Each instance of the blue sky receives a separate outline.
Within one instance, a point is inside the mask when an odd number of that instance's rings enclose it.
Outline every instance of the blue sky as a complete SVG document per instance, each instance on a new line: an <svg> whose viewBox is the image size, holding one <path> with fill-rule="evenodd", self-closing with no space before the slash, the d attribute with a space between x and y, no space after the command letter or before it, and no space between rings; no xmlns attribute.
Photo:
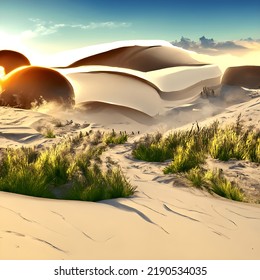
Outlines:
<svg viewBox="0 0 260 280"><path fill-rule="evenodd" d="M43 1L17 0L0 0L0 39L13 41L44 52L52 52L86 46L88 45L121 40L142 39L157 39L171 41L178 40L182 36L196 40L203 35L209 38L213 38L217 41L234 40L251 37L256 39L260 39L260 1L225 1L221 0L203 1L187 1L183 0L175 1L162 0L152 1L143 0L117 1L86 0L82 1L78 0L47 0Z"/></svg>

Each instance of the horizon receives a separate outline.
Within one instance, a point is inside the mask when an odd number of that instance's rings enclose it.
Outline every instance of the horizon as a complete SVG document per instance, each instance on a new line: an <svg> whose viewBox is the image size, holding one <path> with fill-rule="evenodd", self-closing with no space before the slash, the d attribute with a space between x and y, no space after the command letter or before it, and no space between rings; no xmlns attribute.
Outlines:
<svg viewBox="0 0 260 280"><path fill-rule="evenodd" d="M72 2L58 0L54 2L49 0L41 3L28 0L26 1L11 0L1 3L0 36L0 49L11 49L24 52L31 50L38 53L47 54L93 45L116 41L131 40L164 40L170 42L179 40L183 37L196 41L203 36L220 42L250 38L260 39L260 19L258 15L260 4L250 1L245 6L240 3L232 3L220 0L216 3L208 3L204 1L197 3L190 1L175 4L171 1L151 2L146 0L139 2L134 0L129 3L114 1L108 3L98 0L93 3L89 1L76 0Z"/></svg>

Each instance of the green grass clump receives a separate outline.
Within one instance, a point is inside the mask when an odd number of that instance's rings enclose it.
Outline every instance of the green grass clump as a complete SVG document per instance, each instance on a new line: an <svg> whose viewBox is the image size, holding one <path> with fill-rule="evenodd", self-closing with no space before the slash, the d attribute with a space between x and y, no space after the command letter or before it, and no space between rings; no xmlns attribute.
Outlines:
<svg viewBox="0 0 260 280"><path fill-rule="evenodd" d="M20 149L16 150L8 149L4 155L0 165L0 190L4 191L11 192L28 195L42 197L53 197L52 193L48 187L48 180L45 175L44 170L35 164L35 153L30 149Z"/></svg>
<svg viewBox="0 0 260 280"><path fill-rule="evenodd" d="M49 185L58 186L64 184L69 181L72 162L73 162L71 152L71 144L66 142L61 144L54 146L47 150L41 152L37 158L34 164L37 170L43 170L44 174Z"/></svg>
<svg viewBox="0 0 260 280"><path fill-rule="evenodd" d="M215 193L223 197L234 200L239 201L244 201L245 199L244 195L240 189L237 185L227 180L222 174L218 169L218 171L212 172L213 171L208 171L205 175L205 179L207 179L210 183L210 189Z"/></svg>
<svg viewBox="0 0 260 280"><path fill-rule="evenodd" d="M201 128L197 123L189 130L183 131L176 131L164 138L160 135L148 135L137 143L136 143L132 153L134 157L140 160L156 162L162 162L172 158L175 163L173 164L181 165L181 161L185 165L185 160L188 156L185 150L189 143L193 143L192 152L200 154L196 157L200 158L202 153L209 155L213 158L224 161L228 161L230 159L245 160L260 163L260 131L252 131L244 129L241 123L240 117L238 117L237 122L233 125L227 126L223 128L219 127L219 123L215 122L209 126ZM173 166L172 171L182 170L182 168L175 167ZM184 158L182 161L180 158L182 153Z"/></svg>
<svg viewBox="0 0 260 280"><path fill-rule="evenodd" d="M197 151L196 148L196 144L193 138L192 140L185 144L187 145L182 146L178 146L174 154L172 162L166 167L163 170L165 174L172 173L185 172L200 165L200 164L204 163L205 159L204 153L201 151Z"/></svg>
<svg viewBox="0 0 260 280"><path fill-rule="evenodd" d="M111 132L104 135L104 140L103 140L107 145L112 144L118 145L119 144L123 144L128 141L128 136L126 132L121 132L118 134L114 131Z"/></svg>
<svg viewBox="0 0 260 280"><path fill-rule="evenodd" d="M97 201L121 197L127 197L135 193L135 187L133 187L123 174L121 170L118 168L112 170L110 169L103 173L98 165L95 164L93 165L86 166L82 173L82 176L77 179L72 188L69 192L67 198L69 199L89 201Z"/></svg>
<svg viewBox="0 0 260 280"><path fill-rule="evenodd" d="M158 132L154 135L148 134L139 142L135 143L135 146L132 153L135 158L137 159L146 161L151 162L162 162L172 157L172 150L166 142L162 140L162 134Z"/></svg>
<svg viewBox="0 0 260 280"><path fill-rule="evenodd" d="M260 162L260 133L255 132L247 130L243 131L237 132L234 127L228 127L220 130L214 136L211 142L208 147L208 151L212 158L218 159L223 161L227 161L230 159L234 158L238 160L248 160L254 162Z"/></svg>
<svg viewBox="0 0 260 280"><path fill-rule="evenodd" d="M192 182L193 186L200 188L202 188L205 183L204 172L198 167L197 167L190 169L186 174L186 178L190 181Z"/></svg>
<svg viewBox="0 0 260 280"><path fill-rule="evenodd" d="M163 139L162 134L158 133L154 135L148 135L136 143L132 153L135 158L146 161L153 162L162 162L169 159L174 158L176 154L180 154L183 148L184 149L191 144L188 143L192 141L193 149L194 153L198 152L201 153L202 151L207 152L206 149L208 144L218 128L218 122L214 122L211 126L207 127L200 128L197 123L190 130L182 131L175 131Z"/></svg>
<svg viewBox="0 0 260 280"><path fill-rule="evenodd" d="M226 179L220 170L216 170L212 171L210 170L206 171L201 168L196 167L190 170L186 173L186 177L190 182L191 180L192 185L199 188L206 188L209 192L213 192L223 197L234 200L239 201L244 201L246 200L245 196L237 184L231 182Z"/></svg>
<svg viewBox="0 0 260 280"><path fill-rule="evenodd" d="M0 164L0 191L4 191L40 197L87 200L94 201L119 197L126 197L135 193L135 189L125 177L120 169L102 171L100 156L105 148L102 138L98 134L94 135L94 142L98 141L97 145L90 141L90 137L86 135L87 143L82 133L72 138L65 140L58 144L54 145L50 148L42 151L37 151L31 148L11 149L7 149L3 155ZM84 150L77 151L77 147L84 145Z"/></svg>
<svg viewBox="0 0 260 280"><path fill-rule="evenodd" d="M49 127L47 127L44 132L44 136L47 138L56 138L56 136L53 129Z"/></svg>

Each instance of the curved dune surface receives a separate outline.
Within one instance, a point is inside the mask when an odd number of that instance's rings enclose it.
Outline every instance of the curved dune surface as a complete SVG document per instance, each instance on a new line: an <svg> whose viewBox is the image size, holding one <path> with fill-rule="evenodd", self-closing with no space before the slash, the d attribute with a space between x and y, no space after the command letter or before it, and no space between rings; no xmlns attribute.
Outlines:
<svg viewBox="0 0 260 280"><path fill-rule="evenodd" d="M99 53L88 55L87 49L81 50L80 55L82 58L71 64L67 67L55 69L69 79L74 88L76 97L76 103L102 102L131 108L152 116L162 113L167 105L162 105L164 100L171 100L171 101L191 98L198 95L204 86L214 86L219 85L222 73L216 65L206 65L199 62L191 57L190 52L162 42L155 44L149 41L131 41L121 45L115 44L114 49L110 44L110 49L104 49Z"/></svg>
<svg viewBox="0 0 260 280"><path fill-rule="evenodd" d="M104 66L89 66L58 70L62 73L69 79L75 90L76 103L93 102L102 102L131 108L152 116L165 112L162 105L162 99L170 99L171 101L191 98L198 95L204 86L215 86L220 83L221 73L218 67L213 65L207 65L205 66L195 66L175 67L147 72L146 73L139 71L130 69Z"/></svg>
<svg viewBox="0 0 260 280"><path fill-rule="evenodd" d="M64 63L70 61L69 66L55 69L60 75L54 75L54 70L40 70L36 67L14 72L4 78L2 84L1 105L7 105L30 109L32 101L39 101L40 95L47 101L55 101L69 106L74 104L74 90L76 103L101 102L130 108L152 116L163 113L168 104L161 104L166 100L180 100L198 96L203 86L217 86L220 82L221 72L216 65L206 65L192 58L190 52L174 46L164 41L127 41L101 45L96 49L89 47L78 51L63 53ZM38 71L45 71L41 75L37 74Z"/></svg>
<svg viewBox="0 0 260 280"><path fill-rule="evenodd" d="M27 66L13 71L4 77L1 83L2 92L0 95L0 105L5 106L17 107L25 109L31 109L33 101L39 103L40 105L43 100L48 101L53 101L58 103L69 107L74 105L74 92L73 88L67 79L57 71L47 68L31 66Z"/></svg>
<svg viewBox="0 0 260 280"><path fill-rule="evenodd" d="M159 94L153 87L142 81L133 77L125 75L121 75L116 73L75 73L67 75L67 76L71 81L75 88L76 98L76 103L80 103L101 102L116 105L123 106L137 110L151 116L158 114L161 110L161 100Z"/></svg>
<svg viewBox="0 0 260 280"><path fill-rule="evenodd" d="M256 89L260 88L260 66L240 66L236 67L231 67L227 68L223 75L221 83L225 85L238 86L244 87L247 88Z"/></svg>
<svg viewBox="0 0 260 280"><path fill-rule="evenodd" d="M170 67L193 65L200 65L202 64L190 57L188 53L183 50L172 47L162 46L152 46L148 47L138 46L133 46L129 47L123 47L112 50L102 53L87 57L75 62L67 67L75 67L87 65L102 65L125 68L146 72Z"/></svg>
<svg viewBox="0 0 260 280"><path fill-rule="evenodd" d="M0 50L0 67L1 65L4 69L5 74L7 74L13 70L19 67L24 66L30 65L30 61L22 54L18 52L9 50Z"/></svg>

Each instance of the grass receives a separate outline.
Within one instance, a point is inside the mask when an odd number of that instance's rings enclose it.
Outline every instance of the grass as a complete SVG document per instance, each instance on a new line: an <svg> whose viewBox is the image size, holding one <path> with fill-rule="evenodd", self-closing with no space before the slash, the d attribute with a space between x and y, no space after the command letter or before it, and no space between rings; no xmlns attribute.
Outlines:
<svg viewBox="0 0 260 280"><path fill-rule="evenodd" d="M126 132L121 132L118 134L113 130L112 132L108 133L105 134L104 137L103 141L108 145L111 144L117 145L119 144L123 144L128 141L128 136Z"/></svg>
<svg viewBox="0 0 260 280"><path fill-rule="evenodd" d="M260 131L246 129L242 126L241 115L239 115L235 123L229 126L221 127L217 121L208 126L200 127L196 122L190 130L180 131L175 131L166 137L159 133L152 135L147 135L134 145L134 148L132 153L135 158L140 160L152 162L163 162L170 159L173 160L163 170L164 174L173 173L180 173L190 180L194 186L202 188L205 187L210 191L227 198L245 202L245 197L238 186L230 182L219 172L213 172L205 173L201 166L205 161L208 156L223 161L227 161L231 159L246 160L253 162L260 163Z"/></svg>
<svg viewBox="0 0 260 280"><path fill-rule="evenodd" d="M35 164L35 160L33 158L35 157L34 153L32 149L27 149L21 149L16 150L8 149L2 158L0 169L0 190L15 193L41 197L53 197L52 193L48 187L48 182L47 177L44 173L44 170Z"/></svg>
<svg viewBox="0 0 260 280"><path fill-rule="evenodd" d="M186 174L186 178L190 181L192 182L193 186L200 188L202 188L205 183L205 180L204 175L202 169L196 166L196 167L193 168L189 170Z"/></svg>
<svg viewBox="0 0 260 280"><path fill-rule="evenodd" d="M46 127L44 132L44 136L47 138L56 138L56 136L53 129L50 127Z"/></svg>
<svg viewBox="0 0 260 280"><path fill-rule="evenodd" d="M163 170L165 174L172 173L185 172L189 170L198 166L205 161L205 157L202 151L197 151L196 148L196 144L194 140L195 139L192 140L187 142L186 145L180 145L176 148L175 153L174 153L172 162L166 167Z"/></svg>
<svg viewBox="0 0 260 280"><path fill-rule="evenodd" d="M224 176L220 170L208 171L206 171L200 168L197 167L193 169L186 173L186 178L192 182L193 186L201 188L205 187L208 191L213 192L223 197L234 200L239 201L246 201L245 195L244 194L241 190L238 185L227 180Z"/></svg>
<svg viewBox="0 0 260 280"><path fill-rule="evenodd" d="M138 159L150 162L162 162L172 157L172 151L169 147L171 146L166 143L167 142L162 140L162 134L158 132L154 135L148 134L139 142L135 143L135 146L133 150L133 156Z"/></svg>
<svg viewBox="0 0 260 280"><path fill-rule="evenodd" d="M52 198L75 199L96 201L106 199L129 196L135 194L135 188L130 183L119 168L103 170L100 156L106 147L104 144L104 136L97 132L92 135L80 133L76 136L67 138L60 143L42 151L38 151L32 148L7 149L3 154L0 164L0 190L33 196ZM70 186L69 191L64 192L62 186ZM59 197L55 195L58 189Z"/></svg>
<svg viewBox="0 0 260 280"><path fill-rule="evenodd" d="M179 172L187 168L184 166L180 168L176 166L188 163L189 160L181 159L181 153L184 158L192 158L192 161L196 161L201 162L201 154L209 155L213 158L218 159L223 161L227 161L234 158L240 160L248 160L253 162L260 163L260 132L247 130L242 127L240 117L239 115L236 124L221 128L217 122L215 122L209 126L201 128L196 122L190 130L180 131L176 131L164 138L160 134L160 138L156 133L154 136L148 135L135 144L133 151L133 155L136 159L153 162L162 162L169 159L173 159L173 163L171 163L173 172ZM188 148L192 146L192 151Z"/></svg>
<svg viewBox="0 0 260 280"><path fill-rule="evenodd" d="M205 175L205 179L209 181L210 183L210 190L219 195L226 198L238 201L244 201L245 199L243 192L240 190L239 186L227 180L219 170L215 171L208 171Z"/></svg>
<svg viewBox="0 0 260 280"><path fill-rule="evenodd" d="M82 172L82 176L78 178L71 189L68 193L67 199L82 200L92 201L96 201L115 198L122 197L127 197L135 193L135 188L130 183L119 168L109 169L103 173L98 165L93 165L91 166L87 166Z"/></svg>

